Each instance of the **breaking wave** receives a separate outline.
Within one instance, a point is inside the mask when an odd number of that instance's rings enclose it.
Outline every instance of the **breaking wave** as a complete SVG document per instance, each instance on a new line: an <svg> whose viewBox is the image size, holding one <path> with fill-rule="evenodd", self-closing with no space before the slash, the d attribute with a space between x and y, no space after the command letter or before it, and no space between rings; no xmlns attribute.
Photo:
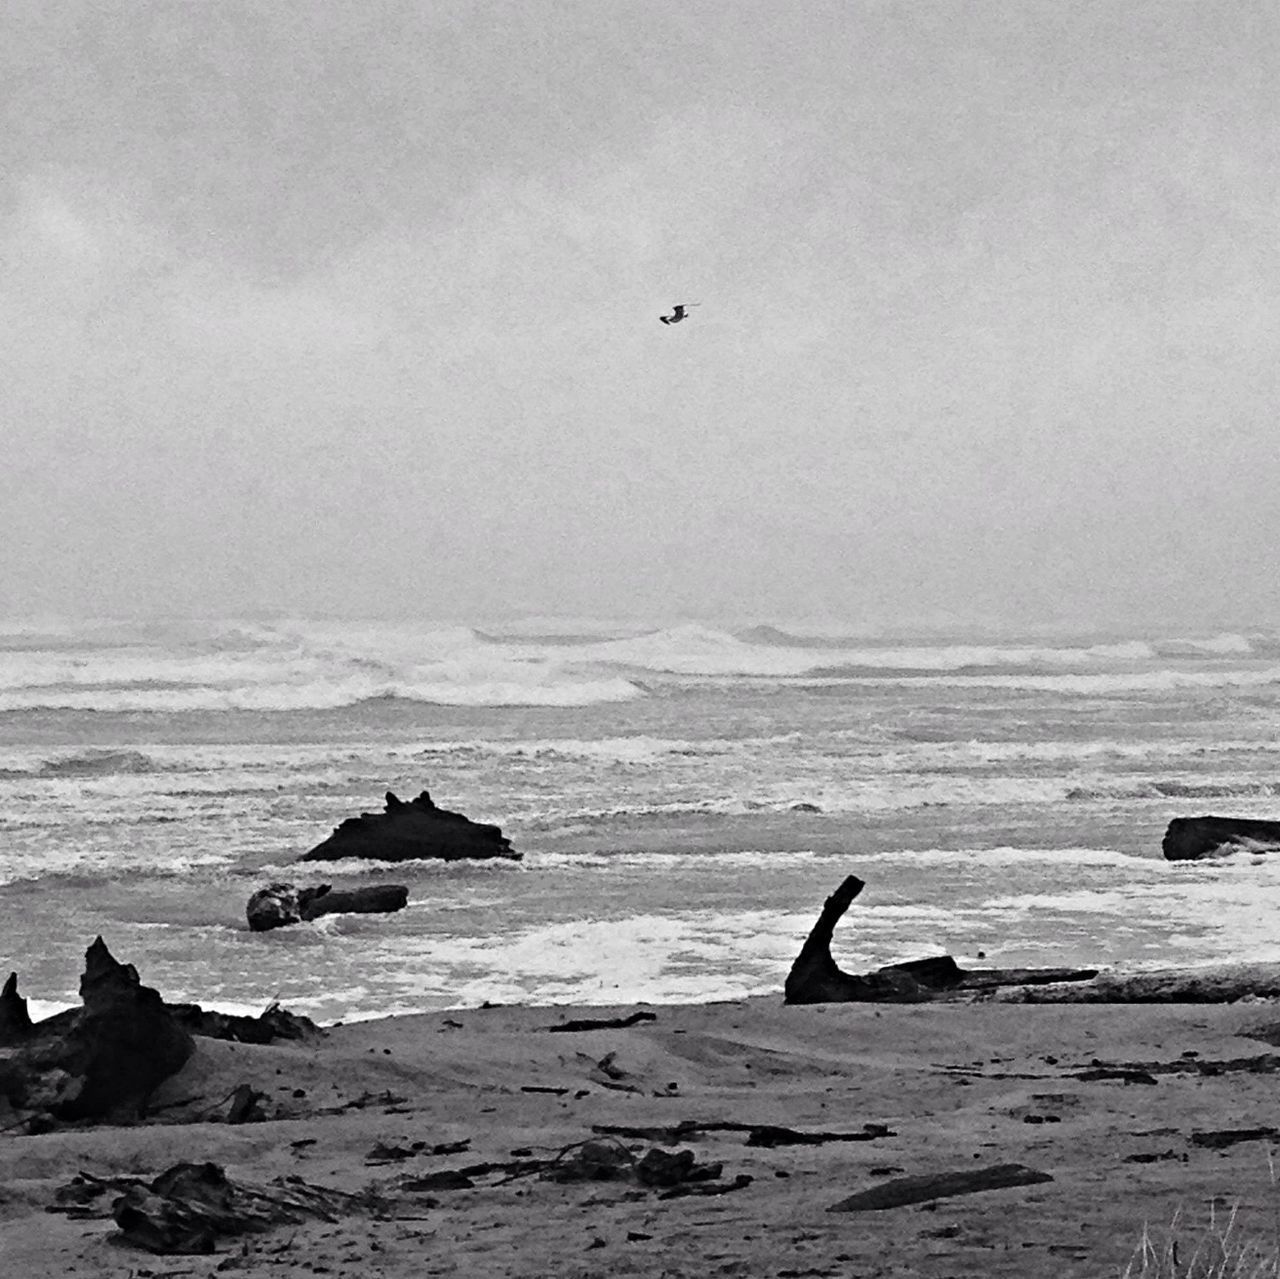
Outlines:
<svg viewBox="0 0 1280 1279"><path fill-rule="evenodd" d="M1111 638L1104 642L891 640L848 626L840 634L808 635L763 625L735 632L693 623L648 629L611 624L559 623L547 618L535 625L478 630L461 626L307 621L66 625L0 630L0 711L50 710L124 712L272 711L331 710L388 699L444 705L576 707L636 700L652 694L654 681L953 681L1054 691L1099 693L1280 682L1280 666L1259 671L1259 656L1280 656L1275 637L1223 634L1182 639Z"/></svg>

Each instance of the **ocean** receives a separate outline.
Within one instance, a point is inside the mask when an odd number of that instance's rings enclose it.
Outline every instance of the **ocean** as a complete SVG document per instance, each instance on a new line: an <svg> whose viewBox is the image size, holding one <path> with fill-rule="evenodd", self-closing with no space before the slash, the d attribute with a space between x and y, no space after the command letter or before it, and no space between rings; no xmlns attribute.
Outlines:
<svg viewBox="0 0 1280 1279"><path fill-rule="evenodd" d="M75 1003L85 947L98 934L168 999L251 1013L275 1000L324 1022L491 1003L618 1003L731 999L777 991L825 896L850 872L868 883L835 935L838 960L850 970L947 950L964 963L1144 967L1280 957L1269 897L1280 889L1280 856L1240 854L1210 863L1168 864L1159 841L1170 818L1201 813L1280 817L1280 633L893 632L856 626L661 626L555 619L481 628L290 620L0 624L0 975L14 969L37 1015ZM504 827L523 862L294 865L342 819L426 789L440 805ZM260 935L247 931L243 909L254 888L273 881L408 884L409 908L391 916L342 916Z"/></svg>

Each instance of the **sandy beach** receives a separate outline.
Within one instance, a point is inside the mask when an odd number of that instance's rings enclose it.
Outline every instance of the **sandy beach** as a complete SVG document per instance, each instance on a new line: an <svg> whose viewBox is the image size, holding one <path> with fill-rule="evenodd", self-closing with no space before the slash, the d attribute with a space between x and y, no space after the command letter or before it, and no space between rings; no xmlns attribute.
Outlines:
<svg viewBox="0 0 1280 1279"><path fill-rule="evenodd" d="M316 1043L257 1046L202 1038L188 1064L160 1088L146 1123L76 1128L0 1140L0 1272L27 1277L320 1273L393 1277L429 1274L477 1276L1099 1276L1122 1273L1148 1224L1158 1235L1180 1212L1184 1242L1238 1205L1238 1229L1271 1239L1274 1203L1265 1130L1274 1117L1276 1010L1269 1004L1100 1006L975 1004L782 1006L781 996L707 1005L604 1009L488 1008L338 1025ZM209 1256L156 1256L121 1243L104 1195L74 1214L49 1210L74 1175L152 1177L180 1160L217 1162L233 1181L264 1185L282 1177L383 1198L383 1207L221 1240ZM658 1142L649 1137L603 1137L600 1128L670 1129L686 1124L743 1124L691 1132L666 1146L724 1166L719 1177L678 1198L630 1179L558 1182L522 1169L595 1136L638 1157ZM974 1170L1014 1162L1053 1179L869 1212L827 1211L851 1194L904 1177ZM747 1124L856 1136L817 1144L755 1145ZM238 1084L264 1093L262 1122L233 1124L216 1120ZM653 1017L625 1028L551 1033L569 1018L620 1018L640 1011ZM490 1164L506 1167L469 1173L470 1188L414 1190L415 1178Z"/></svg>

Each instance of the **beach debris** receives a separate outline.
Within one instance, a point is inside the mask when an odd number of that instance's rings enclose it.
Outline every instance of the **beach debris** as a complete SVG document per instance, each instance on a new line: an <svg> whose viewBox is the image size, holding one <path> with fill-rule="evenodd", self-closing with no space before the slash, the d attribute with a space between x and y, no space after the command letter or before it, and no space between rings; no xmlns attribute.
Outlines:
<svg viewBox="0 0 1280 1279"><path fill-rule="evenodd" d="M1223 1149L1239 1143L1260 1140L1272 1141L1280 1137L1280 1131L1273 1126L1251 1128L1201 1131L1192 1132L1189 1139L1192 1145L1212 1149Z"/></svg>
<svg viewBox="0 0 1280 1279"><path fill-rule="evenodd" d="M1168 860L1191 860L1228 855L1234 852L1261 853L1280 850L1280 821L1259 819L1212 816L1174 818L1169 824L1162 841L1163 856Z"/></svg>
<svg viewBox="0 0 1280 1279"><path fill-rule="evenodd" d="M407 1146L394 1145L380 1141L376 1142L365 1157L365 1164L383 1164L402 1161L421 1156L440 1156L464 1153L469 1149L471 1143L469 1137L456 1141L433 1144L422 1141L416 1141Z"/></svg>
<svg viewBox="0 0 1280 1279"><path fill-rule="evenodd" d="M690 1184L717 1180L722 1176L722 1163L698 1164L693 1151L686 1149L669 1152L656 1146L649 1149L635 1165L635 1178L641 1185L664 1189Z"/></svg>
<svg viewBox="0 0 1280 1279"><path fill-rule="evenodd" d="M1052 1182L1050 1175L1019 1164L1010 1163L990 1166L986 1168L896 1178L854 1194L830 1206L828 1212L851 1212L881 1210L925 1202L937 1199L991 1190Z"/></svg>
<svg viewBox="0 0 1280 1279"><path fill-rule="evenodd" d="M264 1121L267 1117L263 1104L268 1100L267 1095L246 1083L242 1083L234 1089L229 1099L230 1103L224 1120L230 1125Z"/></svg>
<svg viewBox="0 0 1280 1279"><path fill-rule="evenodd" d="M637 1162L634 1155L620 1142L612 1141L588 1140L567 1148L542 1171L543 1179L559 1182L604 1181L628 1179L633 1176Z"/></svg>
<svg viewBox="0 0 1280 1279"><path fill-rule="evenodd" d="M46 1207L46 1211L78 1219L104 1218L110 1216L112 1206L107 1196L116 1197L135 1187L145 1187L147 1182L143 1178L127 1176L101 1177L81 1169L67 1184L54 1189L54 1202Z"/></svg>
<svg viewBox="0 0 1280 1279"><path fill-rule="evenodd" d="M219 1237L266 1231L278 1226L314 1219L332 1223L353 1212L384 1213L387 1207L385 1200L368 1192L352 1194L313 1185L293 1176L277 1179L266 1186L232 1181L218 1163L184 1163L173 1165L148 1184L130 1184L112 1206L112 1215L121 1232L122 1242L162 1255L198 1255L213 1252Z"/></svg>
<svg viewBox="0 0 1280 1279"><path fill-rule="evenodd" d="M824 903L821 913L792 966L785 983L785 1003L794 1004L837 1002L920 1002L954 995L986 992L1004 986L1087 981L1097 976L1097 970L1059 969L961 969L952 956L944 955L892 964L862 975L845 974L837 965L829 952L834 928L866 884L850 874Z"/></svg>
<svg viewBox="0 0 1280 1279"><path fill-rule="evenodd" d="M420 1192L474 1188L475 1182L463 1170L442 1170L435 1172L401 1178L397 1184L401 1190L415 1193Z"/></svg>
<svg viewBox="0 0 1280 1279"><path fill-rule="evenodd" d="M174 1018L155 989L142 985L135 967L117 962L99 935L88 949L80 989L83 1006L35 1024L29 1037L16 1048L0 1052L0 1094L18 1111L42 1112L60 1120L100 1119L119 1112L138 1115L156 1087L183 1066L196 1047L191 1035Z"/></svg>
<svg viewBox="0 0 1280 1279"><path fill-rule="evenodd" d="M542 1179L561 1182L629 1181L646 1188L666 1191L691 1185L718 1181L724 1172L722 1163L700 1163L692 1150L685 1149L672 1151L653 1146L638 1156L622 1142L610 1136L603 1140L596 1137L566 1147L541 1170Z"/></svg>
<svg viewBox="0 0 1280 1279"><path fill-rule="evenodd" d="M803 1132L777 1125L744 1123L733 1121L708 1121L686 1120L669 1127L638 1127L618 1125L592 1125L592 1131L598 1134L659 1142L664 1145L674 1145L708 1132L746 1132L748 1146L766 1148L789 1145L817 1145L832 1142L861 1142L896 1136L896 1132L884 1124L866 1123L861 1130L853 1132Z"/></svg>
<svg viewBox="0 0 1280 1279"><path fill-rule="evenodd" d="M17 992L17 972L11 972L0 991L0 1048L20 1043L30 1037L33 1027L25 998Z"/></svg>
<svg viewBox="0 0 1280 1279"><path fill-rule="evenodd" d="M340 913L392 913L405 908L408 900L408 887L401 885L373 885L347 889L333 889L329 883L300 888L290 883L273 883L252 893L245 910L250 930L265 931L302 922L309 922L326 915Z"/></svg>
<svg viewBox="0 0 1280 1279"><path fill-rule="evenodd" d="M604 1029L624 1029L646 1022L656 1021L656 1016L653 1012L638 1011L625 1017L601 1019L573 1019L545 1028L551 1033L570 1033L585 1032Z"/></svg>
<svg viewBox="0 0 1280 1279"><path fill-rule="evenodd" d="M316 1113L321 1114L342 1114L352 1110L364 1109L376 1106L384 1107L384 1113L406 1113L401 1109L407 1101L408 1097L386 1090L376 1093L365 1090L359 1097L349 1099L334 1106L320 1108Z"/></svg>
<svg viewBox="0 0 1280 1279"><path fill-rule="evenodd" d="M1073 1067L1065 1078L1079 1078L1074 1072L1083 1069L1094 1070L1100 1068L1112 1072L1139 1072L1154 1076L1173 1074L1192 1074L1211 1077L1234 1073L1257 1074L1280 1073L1280 1055L1266 1054L1228 1059L1208 1059L1184 1055L1180 1058L1164 1062L1154 1061L1119 1063L1109 1063L1095 1058L1085 1067Z"/></svg>
<svg viewBox="0 0 1280 1279"><path fill-rule="evenodd" d="M386 792L384 813L365 813L343 821L328 838L300 858L303 862L359 858L393 861L436 859L500 858L519 861L523 855L514 851L498 826L474 822L461 814L438 808L424 789L413 801L402 801L391 791Z"/></svg>
<svg viewBox="0 0 1280 1279"><path fill-rule="evenodd" d="M636 1077L616 1063L617 1051L610 1051L594 1063L587 1076L590 1080L602 1086L616 1091L633 1092L643 1091L639 1085L633 1081Z"/></svg>
<svg viewBox="0 0 1280 1279"><path fill-rule="evenodd" d="M745 1188L754 1182L750 1174L738 1174L731 1182L721 1183L715 1181L682 1184L665 1191L657 1196L661 1201L688 1196L717 1196L735 1192Z"/></svg>
<svg viewBox="0 0 1280 1279"><path fill-rule="evenodd" d="M1120 1081L1127 1085L1131 1084L1156 1085L1157 1079L1147 1071L1135 1069L1108 1067L1099 1067L1075 1073L1072 1077L1083 1082L1093 1082L1111 1080Z"/></svg>

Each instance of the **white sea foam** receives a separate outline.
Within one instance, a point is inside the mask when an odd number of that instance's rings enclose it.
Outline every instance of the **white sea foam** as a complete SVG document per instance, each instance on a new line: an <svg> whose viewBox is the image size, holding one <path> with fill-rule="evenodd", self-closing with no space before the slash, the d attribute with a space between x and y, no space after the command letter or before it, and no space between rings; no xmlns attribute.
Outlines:
<svg viewBox="0 0 1280 1279"><path fill-rule="evenodd" d="M936 848L887 850L858 854L858 862L916 862L933 866L968 862L986 867L1013 866L1038 863L1055 866L1093 866L1119 869L1131 875L1161 874L1167 864L1153 857L1143 857L1108 848L1070 847L1039 848L1003 846L987 848L940 849Z"/></svg>

